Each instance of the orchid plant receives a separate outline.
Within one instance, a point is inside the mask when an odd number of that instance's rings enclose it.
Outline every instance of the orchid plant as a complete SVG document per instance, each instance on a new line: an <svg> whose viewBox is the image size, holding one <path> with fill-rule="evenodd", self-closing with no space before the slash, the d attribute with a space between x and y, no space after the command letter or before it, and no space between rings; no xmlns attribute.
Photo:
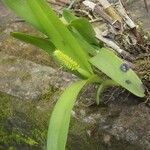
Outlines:
<svg viewBox="0 0 150 150"><path fill-rule="evenodd" d="M44 34L44 38L26 34L24 33L13 32L11 35L16 38L23 41L34 45L42 49L48 53L62 66L69 72L77 76L80 80L74 83L67 88L60 97L55 106L51 116L49 126L48 133L47 146L47 150L65 150L70 119L72 109L79 93L85 85L93 83L97 83L99 86L97 93L96 103L99 104L101 99L100 100L100 95L107 87L112 86L121 86L123 87L135 95L139 97L144 97L144 90L142 87L142 82L131 68L120 58L113 52L109 49L104 47L95 37L95 32L92 27L90 23L84 18L79 18L75 16L68 10L64 10L61 18L59 18L45 0L3 0L4 3L20 17L25 20L29 23L39 31Z"/></svg>

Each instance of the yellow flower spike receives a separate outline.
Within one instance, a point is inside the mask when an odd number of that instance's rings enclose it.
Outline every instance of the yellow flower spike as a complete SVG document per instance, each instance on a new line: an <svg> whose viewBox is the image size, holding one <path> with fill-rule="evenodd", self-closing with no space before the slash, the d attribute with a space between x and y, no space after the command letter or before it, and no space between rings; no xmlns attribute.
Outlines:
<svg viewBox="0 0 150 150"><path fill-rule="evenodd" d="M66 55L62 52L60 50L56 50L54 51L54 55L61 63L62 61L63 66L64 65L69 69L73 71L76 70L78 70L80 67L73 59Z"/></svg>

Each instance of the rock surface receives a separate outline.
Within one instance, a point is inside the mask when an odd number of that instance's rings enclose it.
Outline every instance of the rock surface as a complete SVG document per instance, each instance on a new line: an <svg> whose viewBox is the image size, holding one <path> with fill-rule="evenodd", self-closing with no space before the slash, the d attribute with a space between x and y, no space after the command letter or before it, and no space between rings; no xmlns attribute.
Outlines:
<svg viewBox="0 0 150 150"><path fill-rule="evenodd" d="M39 65L27 60L19 59L13 56L8 55L3 53L0 53L0 91L3 92L7 93L13 96L24 99L30 99L35 100L33 99L38 99L42 92L46 90L51 86L55 87L57 89L64 89L71 81L67 78L71 78L71 74L65 73L60 70L59 71L54 69L50 67L44 66Z"/></svg>
<svg viewBox="0 0 150 150"><path fill-rule="evenodd" d="M42 36L41 33L38 32L34 29L28 24L24 22L10 11L6 8L4 6L0 0L0 51L6 54L16 56L19 58L21 58L29 60L39 64L48 65L54 67L56 67L56 65L53 60L48 54L43 51L42 51L36 47L33 46L29 44L24 43L10 36L10 32L16 31L27 33L34 35Z"/></svg>
<svg viewBox="0 0 150 150"><path fill-rule="evenodd" d="M132 17L134 21L138 22L138 21L142 22L142 24L144 28L146 31L150 31L150 25L149 27L150 23L150 1L148 0L146 0L147 5L148 9L148 13L146 7L144 3L144 0L128 0L128 2L126 8L128 11L129 9L130 14Z"/></svg>
<svg viewBox="0 0 150 150"><path fill-rule="evenodd" d="M9 148L11 145L17 149L24 147L23 149L44 149L43 146L45 145L48 121L50 113L58 96L60 91L73 82L73 78L70 74L59 71L46 66L42 66L26 60L21 59L1 53L0 54L0 91L7 93L14 96L9 96L3 93L0 93L1 109L0 116L1 120L0 125L1 130L0 135L3 137L0 142L2 148ZM92 86L85 89L80 96L72 113L72 117L67 147L70 150L77 150L75 149L84 150L95 150L99 149L124 150L122 149L131 150L137 149L149 150L150 144L150 117L149 119L150 109L143 104L139 104L141 100L131 95L127 97L128 93L119 94L118 96L113 95L114 101L112 100L105 106L88 105L87 102L95 100L94 88ZM14 139L10 142L5 136ZM109 100L105 96L104 100Z"/></svg>
<svg viewBox="0 0 150 150"><path fill-rule="evenodd" d="M105 107L94 108L94 107L88 109L82 108L75 112L79 112L78 117L76 115L76 117L78 121L75 121L72 125L70 129L70 135L69 142L70 150L80 149L80 150L84 149L91 150L96 150L100 149L105 150L111 149L109 150L149 150L150 148L150 131L149 133L150 125L149 127L150 119L149 117L150 113L150 109L140 104L138 106L136 101L135 103L135 97L130 96L127 101L126 99L124 102L124 99L120 97L115 99L116 102L112 102ZM77 128L80 131L76 132Z"/></svg>

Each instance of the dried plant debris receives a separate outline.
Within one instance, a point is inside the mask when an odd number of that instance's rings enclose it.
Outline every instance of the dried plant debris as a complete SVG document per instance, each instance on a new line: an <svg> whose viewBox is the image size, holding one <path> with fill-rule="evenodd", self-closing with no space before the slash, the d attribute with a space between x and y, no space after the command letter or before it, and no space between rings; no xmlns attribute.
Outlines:
<svg viewBox="0 0 150 150"><path fill-rule="evenodd" d="M134 69L139 75L142 79L144 83L147 88L148 91L150 91L150 43L146 43L141 47L142 48L140 49L144 51L141 51L142 52L138 54L134 63L135 67ZM150 94L149 95L150 97Z"/></svg>
<svg viewBox="0 0 150 150"><path fill-rule="evenodd" d="M94 0L90 1L86 0L79 0L74 4L73 8L72 8L76 15L82 17L86 17L92 24L95 30L98 39L104 43L107 47L110 47L117 52L120 57L122 57L131 64L131 65L137 73L142 79L146 87L147 91L150 91L150 33L146 33L143 31L141 23L134 23L134 22L130 17L130 16L124 7L123 1L119 0ZM150 96L149 92L147 92L148 94L146 95Z"/></svg>

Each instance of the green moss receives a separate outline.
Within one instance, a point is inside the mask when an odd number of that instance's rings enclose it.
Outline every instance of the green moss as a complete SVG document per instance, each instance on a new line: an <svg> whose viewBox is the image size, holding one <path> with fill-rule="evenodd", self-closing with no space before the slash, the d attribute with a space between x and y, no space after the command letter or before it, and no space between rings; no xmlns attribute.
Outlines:
<svg viewBox="0 0 150 150"><path fill-rule="evenodd" d="M5 129L4 128L0 128L0 137L1 135L0 143L3 143L1 144L9 147L11 145L19 145L23 144L31 146L35 146L39 144L33 139L29 137L27 137L27 136L17 132L18 131L14 131L10 133Z"/></svg>
<svg viewBox="0 0 150 150"><path fill-rule="evenodd" d="M49 88L48 88L44 91L43 92L40 99L44 101L49 101L54 94L58 89L57 89L53 86L50 85Z"/></svg>
<svg viewBox="0 0 150 150"><path fill-rule="evenodd" d="M6 94L0 93L0 102L1 100L0 107L0 138L0 145L5 146L1 149L7 149L5 148L12 150L19 149L18 147L22 145L24 145L28 146L32 149L36 147L42 150L44 145L46 144L47 133L49 117L49 106L48 108L43 110L39 109L39 105L42 109L42 105L47 107L47 103L44 101L34 102L30 100L30 101L23 100L10 96Z"/></svg>
<svg viewBox="0 0 150 150"><path fill-rule="evenodd" d="M0 124L2 121L3 120L6 118L7 118L12 115L11 108L10 97L6 95L0 94L0 115L1 121Z"/></svg>
<svg viewBox="0 0 150 150"><path fill-rule="evenodd" d="M7 149L10 150L15 150L17 149L12 146L11 146Z"/></svg>
<svg viewBox="0 0 150 150"><path fill-rule="evenodd" d="M43 148L46 144L48 125L49 120L50 116L50 112L52 111L53 105L51 105L51 98L56 90L58 89L56 89L51 86L49 86L49 88L43 92L41 96L38 101L19 99L15 97L2 93L0 93L0 102L1 100L0 107L0 138L0 150L3 149L18 150L23 145L29 147L31 147L31 150L35 149L37 148L42 150ZM24 80L25 80L29 78L31 76L27 73L23 73L18 76Z"/></svg>

